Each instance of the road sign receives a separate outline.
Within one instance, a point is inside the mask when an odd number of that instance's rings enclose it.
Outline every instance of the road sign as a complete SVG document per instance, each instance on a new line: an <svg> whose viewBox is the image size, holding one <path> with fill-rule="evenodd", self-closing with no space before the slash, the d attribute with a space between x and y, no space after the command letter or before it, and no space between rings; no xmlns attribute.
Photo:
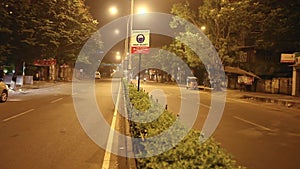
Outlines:
<svg viewBox="0 0 300 169"><path fill-rule="evenodd" d="M131 45L131 47L149 47L150 45L149 40L150 42L150 30L132 30L132 33L130 41Z"/></svg>
<svg viewBox="0 0 300 169"><path fill-rule="evenodd" d="M135 54L139 54L139 61L138 78L138 92L140 88L140 75L141 59L141 55L149 53L149 49L150 45L149 40L150 42L150 30L132 30L131 38L130 39L130 43L131 53Z"/></svg>
<svg viewBox="0 0 300 169"><path fill-rule="evenodd" d="M40 60L35 60L34 63L35 66L49 66L57 64L56 63L56 59L44 59Z"/></svg>
<svg viewBox="0 0 300 169"><path fill-rule="evenodd" d="M134 30L132 31L131 42L131 53L134 54L147 54L149 53L150 41L150 30Z"/></svg>
<svg viewBox="0 0 300 169"><path fill-rule="evenodd" d="M138 53L143 54L148 54L150 50L150 48L148 47L131 47L131 53L134 54L140 54Z"/></svg>
<svg viewBox="0 0 300 169"><path fill-rule="evenodd" d="M294 63L295 61L295 54L290 54L282 53L281 56L281 63Z"/></svg>

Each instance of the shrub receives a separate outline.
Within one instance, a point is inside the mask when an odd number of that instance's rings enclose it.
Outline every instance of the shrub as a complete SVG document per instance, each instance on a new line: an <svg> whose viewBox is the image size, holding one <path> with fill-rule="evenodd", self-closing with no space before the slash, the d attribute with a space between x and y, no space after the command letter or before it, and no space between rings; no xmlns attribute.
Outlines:
<svg viewBox="0 0 300 169"><path fill-rule="evenodd" d="M182 124L177 121L175 116L153 101L149 97L146 93L137 90L134 85L129 85L128 104L132 103L129 113L132 118L138 118L140 122L130 121L132 137L139 138L143 138L144 141L133 143L135 148L135 156L140 157L147 156L144 158L137 158L137 167L142 168L177 169L175 168L186 169L184 168L191 169L191 168L204 169L212 168L219 169L233 169L244 168L236 165L236 163L228 153L217 143L211 138L200 144L199 138L201 134L200 132L192 129L190 131ZM151 138L160 134L171 127L172 125L171 133L164 138L151 140ZM152 156L158 150L163 150L164 144L170 144L171 148L158 155ZM152 122L143 122L143 120L152 119L153 117L157 117ZM176 142L181 136L185 136L177 145Z"/></svg>

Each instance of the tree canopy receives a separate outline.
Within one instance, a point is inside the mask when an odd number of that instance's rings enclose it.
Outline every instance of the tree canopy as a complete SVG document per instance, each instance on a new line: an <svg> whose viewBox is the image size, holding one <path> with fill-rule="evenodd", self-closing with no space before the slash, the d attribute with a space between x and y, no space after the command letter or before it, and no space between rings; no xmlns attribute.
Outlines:
<svg viewBox="0 0 300 169"><path fill-rule="evenodd" d="M0 46L0 60L4 62L9 62L15 64L25 61L31 63L34 59L55 58L59 64L66 63L74 63L81 48L87 40L96 30L98 22L92 17L85 5L83 0L65 0L61 1L55 0L22 0L16 3L12 0L2 1L0 11L1 11L0 30L1 35Z"/></svg>
<svg viewBox="0 0 300 169"><path fill-rule="evenodd" d="M232 65L236 66L240 64L240 57L251 51L253 55L260 55L267 54L279 58L279 54L282 52L295 52L300 48L299 39L299 28L300 24L298 18L300 17L299 12L300 5L299 2L289 1L290 3L273 0L242 0L202 0L202 4L198 6L197 10L189 5L190 2L175 4L170 12L176 16L170 24L171 27L176 28L181 25L180 18L184 18L195 25L202 30L211 41L215 47L222 61L223 65ZM191 67L201 67L201 61L195 62L196 58L195 54L189 50L185 50L183 56L185 57ZM184 32L178 36L187 40L193 35L187 26L186 32ZM178 50L179 55L182 53L182 46L180 44ZM183 45L184 50L189 48Z"/></svg>

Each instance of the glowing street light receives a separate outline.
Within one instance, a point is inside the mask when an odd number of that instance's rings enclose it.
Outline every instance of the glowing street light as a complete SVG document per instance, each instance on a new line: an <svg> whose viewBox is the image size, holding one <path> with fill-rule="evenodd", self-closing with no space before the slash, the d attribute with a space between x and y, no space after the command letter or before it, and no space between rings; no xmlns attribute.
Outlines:
<svg viewBox="0 0 300 169"><path fill-rule="evenodd" d="M148 12L147 8L145 7L139 7L137 10L137 14L144 14Z"/></svg>
<svg viewBox="0 0 300 169"><path fill-rule="evenodd" d="M109 13L112 15L116 15L118 13L118 9L114 6L113 6L109 8Z"/></svg>
<svg viewBox="0 0 300 169"><path fill-rule="evenodd" d="M125 48L124 53L124 58L119 54L116 55L116 59L119 60L124 59L127 61L128 67L125 69L131 69L132 60L131 55L130 48L129 35L133 34L132 33L133 25L133 17L134 13L139 14L144 14L148 12L148 9L145 7L140 7L142 6L136 7L134 7L134 0L130 0L131 2L130 14L131 14L127 21L126 39L125 40L124 44ZM114 6L113 6L109 8L109 12L111 15L115 15L118 13L118 9ZM114 30L114 32L117 36L120 32L119 30ZM125 63L127 62L124 62L124 66L125 68Z"/></svg>
<svg viewBox="0 0 300 169"><path fill-rule="evenodd" d="M117 60L121 60L121 56L119 50L116 54L116 58Z"/></svg>
<svg viewBox="0 0 300 169"><path fill-rule="evenodd" d="M120 34L120 30L119 29L115 29L114 32L117 36L118 35Z"/></svg>
<svg viewBox="0 0 300 169"><path fill-rule="evenodd" d="M134 6L134 0L131 0L130 11L130 17L128 18L127 25L127 32L126 37L127 37L125 41L125 52L124 52L125 54L129 53L129 54L125 56L128 56L128 67L127 69L131 70L132 63L132 59L130 49L130 45L129 34L130 36L132 35L133 25L133 17L134 13L139 14L144 14L148 12L148 9L145 7L138 7L136 8ZM134 9L137 9L135 11L137 12L134 12Z"/></svg>

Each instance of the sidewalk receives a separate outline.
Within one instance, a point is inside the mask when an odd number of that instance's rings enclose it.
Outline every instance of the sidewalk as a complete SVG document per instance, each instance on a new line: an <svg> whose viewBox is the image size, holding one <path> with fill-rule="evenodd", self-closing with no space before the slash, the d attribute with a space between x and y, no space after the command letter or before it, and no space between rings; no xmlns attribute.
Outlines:
<svg viewBox="0 0 300 169"><path fill-rule="evenodd" d="M50 87L64 83L67 83L65 82L46 81L34 81L32 85L28 84L26 84L22 86L17 86L13 89L10 89L9 92L11 94L15 94L20 93L25 94L29 93L33 90L38 89Z"/></svg>
<svg viewBox="0 0 300 169"><path fill-rule="evenodd" d="M241 91L237 89L236 90L232 89L226 89L227 97L229 97L237 99L248 99L262 102L278 104L284 106L288 107L299 108L300 110L300 97L290 96L292 95L278 94L267 93L257 92L251 92ZM199 90L207 91L211 92L212 90L212 88L202 86L198 86Z"/></svg>
<svg viewBox="0 0 300 169"><path fill-rule="evenodd" d="M22 87L18 87L16 88L29 89L35 89L44 88L51 87L55 85L63 83L64 82L49 81L34 81L32 85L28 84L23 85Z"/></svg>
<svg viewBox="0 0 300 169"><path fill-rule="evenodd" d="M300 110L300 97L290 96L292 95L278 94L265 93L257 92L247 92L238 90L230 89L226 89L227 96L228 98L243 99L248 99L262 102L278 104L283 106L295 108L299 108ZM212 88L202 86L198 86L200 92L201 91L208 92L212 92ZM186 87L185 84L179 84L180 87ZM156 82L151 82L147 81L147 83L158 83ZM170 83L170 85L174 84L175 86L175 83ZM163 84L167 84L165 83L160 83Z"/></svg>
<svg viewBox="0 0 300 169"><path fill-rule="evenodd" d="M283 106L296 108L300 108L300 97L290 96L292 95L276 94L267 93L255 92L246 92L237 90L227 89L227 97L232 97L242 99L249 99L262 102L278 104Z"/></svg>

